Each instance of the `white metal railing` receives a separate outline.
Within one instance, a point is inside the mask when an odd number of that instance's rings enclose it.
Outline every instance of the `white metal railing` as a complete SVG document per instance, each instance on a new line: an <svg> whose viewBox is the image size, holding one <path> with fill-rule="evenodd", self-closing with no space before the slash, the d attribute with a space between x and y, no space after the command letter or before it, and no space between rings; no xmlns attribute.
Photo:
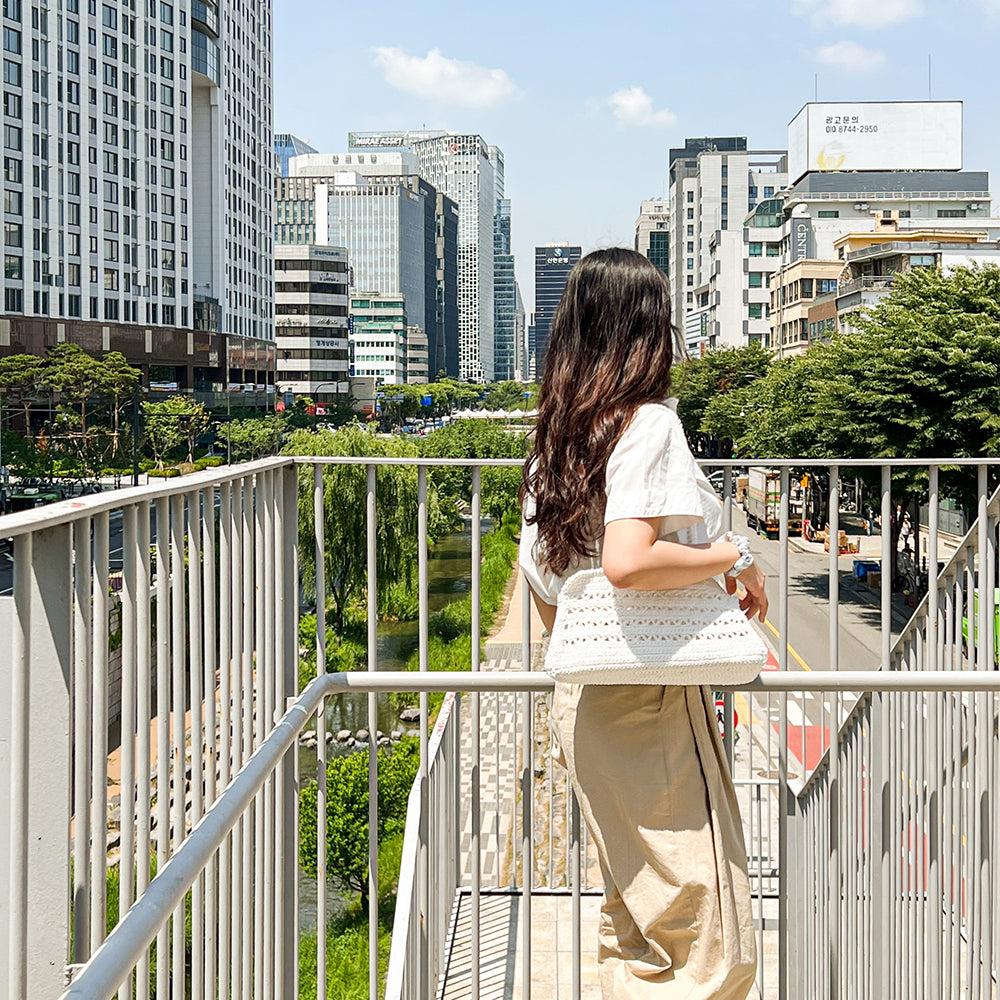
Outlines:
<svg viewBox="0 0 1000 1000"><path fill-rule="evenodd" d="M411 803L387 988L391 997L430 996L442 978L456 913L466 914L472 995L480 981L485 908L500 894L516 897L521 995L532 995L532 906L548 893L567 894L573 917L572 982L581 985L580 906L599 886L586 863L589 846L562 774L545 757L544 675L485 671L474 640L469 673L427 676L427 473L434 465L472 465L472 523L481 521L480 467L510 460L273 459L0 518L0 536L14 538L14 597L0 599L0 635L11 634L11 658L0 665L0 797L0 874L9 895L0 916L0 979L11 998L59 995L66 970L78 974L70 995L292 996L298 992L297 771L292 748L306 725L316 725L318 774L326 773L326 699L340 690L368 693L369 732L377 732L377 691L407 690L421 693L420 768ZM771 559L777 670L724 699L726 742L744 815L759 941L774 935L777 956L761 963L757 987L766 996L914 997L940 973L952 996L990 997L997 955L997 840L991 820L997 763L996 712L1000 672L992 668L997 502L987 496L992 462L950 461L780 461L782 526L778 543L761 542L760 559ZM839 536L841 473L877 469L882 524L890 523L893 472L923 470L930 484L929 552L935 553L939 476L962 477L974 465L980 519L901 637L888 571L879 588L877 648L866 662L849 645L859 617L841 599L846 571L837 554L793 557L826 568L825 649L810 656L822 669L809 671L789 640L811 602L801 594L788 536L791 470L828 475L830 537ZM297 509L323 524L325 465L364 465L369 592L367 673L325 675L325 538L316 530L319 678L297 697ZM379 674L374 592L378 467L417 465L420 673ZM123 555L120 740L108 724L109 556L117 532ZM986 574L971 658L961 656L961 597L974 592L976 570ZM369 743L370 897L377 899L377 758ZM904 876L904 835L927 832L928 876ZM469 695L439 715L440 731L430 738L427 693L446 687ZM121 922L105 943L108 869L116 871ZM327 924L326 860L318 837L317 927ZM811 760L805 745L814 733L835 733L837 753ZM108 854L109 776L117 785L117 860ZM513 770L495 766L502 718L512 728ZM472 608L479 609L479 532L472 531ZM950 838L931 813L943 800L958 826ZM532 661L526 601L519 665ZM883 568L894 560L889 531L878 542ZM511 859L506 870L483 868L491 850ZM711 462L726 469L724 492L729 499L735 460ZM326 952L320 946L315 971L322 996ZM330 808L320 781L318 830ZM377 962L370 961L370 996L378 996ZM943 872L956 872L949 897ZM191 948L179 932L190 920ZM373 921L369 958L378 951ZM945 900L934 904L938 876Z"/></svg>

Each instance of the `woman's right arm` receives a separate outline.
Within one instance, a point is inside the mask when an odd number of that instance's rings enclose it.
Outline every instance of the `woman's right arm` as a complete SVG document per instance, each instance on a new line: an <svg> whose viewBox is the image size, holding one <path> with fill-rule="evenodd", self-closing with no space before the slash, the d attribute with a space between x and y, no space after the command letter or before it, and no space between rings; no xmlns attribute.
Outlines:
<svg viewBox="0 0 1000 1000"><path fill-rule="evenodd" d="M725 572L733 567L741 554L736 545L725 540L701 545L689 545L657 539L659 518L621 518L606 524L602 547L602 569L614 587L647 590L671 590L694 584ZM747 591L740 603L748 618L757 614L762 622L765 618L768 604L764 588L765 577L755 562L737 578ZM728 590L731 578L726 578Z"/></svg>

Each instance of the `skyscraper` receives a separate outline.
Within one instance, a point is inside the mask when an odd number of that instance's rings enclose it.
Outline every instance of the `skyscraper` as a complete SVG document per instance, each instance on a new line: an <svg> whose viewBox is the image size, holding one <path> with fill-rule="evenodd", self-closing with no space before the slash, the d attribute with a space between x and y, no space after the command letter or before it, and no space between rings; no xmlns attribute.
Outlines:
<svg viewBox="0 0 1000 1000"><path fill-rule="evenodd" d="M279 176L286 177L289 172L289 162L292 157L319 152L305 141L289 133L275 133L274 142L277 172Z"/></svg>
<svg viewBox="0 0 1000 1000"><path fill-rule="evenodd" d="M314 153L290 158L287 178L277 179L276 238L280 242L346 246L350 253L354 290L405 295L408 322L421 326L428 335L429 368L458 376L457 335L457 205L416 173L416 160L410 149L380 149L376 152Z"/></svg>
<svg viewBox="0 0 1000 1000"><path fill-rule="evenodd" d="M563 292L571 268L580 261L582 253L581 247L562 243L551 243L535 248L535 304L534 317L535 339L534 370L536 380L544 375L545 356L547 351L553 316Z"/></svg>
<svg viewBox="0 0 1000 1000"><path fill-rule="evenodd" d="M420 176L457 203L459 211L458 240L458 262L459 378L475 380L492 379L494 374L494 219L497 199L503 199L503 153L497 146L488 146L480 135L435 131L411 132L351 132L347 138L352 153L391 148L410 149L416 157Z"/></svg>
<svg viewBox="0 0 1000 1000"><path fill-rule="evenodd" d="M510 201L505 198L497 201L497 209L494 219L494 381L513 380L517 368L515 342L515 318L517 295L514 268L514 257L511 252Z"/></svg>
<svg viewBox="0 0 1000 1000"><path fill-rule="evenodd" d="M121 350L134 364L171 366L180 387L227 381L224 344L210 333L273 339L272 146L272 49L270 0L140 4L114 0L47 7L11 0L4 5L5 219L1 349L39 351L61 340L77 341L89 349Z"/></svg>

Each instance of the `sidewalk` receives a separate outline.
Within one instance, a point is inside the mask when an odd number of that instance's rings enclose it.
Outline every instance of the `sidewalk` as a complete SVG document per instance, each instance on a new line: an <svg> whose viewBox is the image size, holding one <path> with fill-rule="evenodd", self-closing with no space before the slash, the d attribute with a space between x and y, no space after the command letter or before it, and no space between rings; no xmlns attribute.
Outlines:
<svg viewBox="0 0 1000 1000"><path fill-rule="evenodd" d="M503 655L499 652L490 648L515 644L518 648L518 659L523 636L522 620L524 596L524 578L520 566L516 566L516 575L504 622L496 632L485 641L487 659ZM530 634L533 647L540 641L543 625L533 602L531 602Z"/></svg>

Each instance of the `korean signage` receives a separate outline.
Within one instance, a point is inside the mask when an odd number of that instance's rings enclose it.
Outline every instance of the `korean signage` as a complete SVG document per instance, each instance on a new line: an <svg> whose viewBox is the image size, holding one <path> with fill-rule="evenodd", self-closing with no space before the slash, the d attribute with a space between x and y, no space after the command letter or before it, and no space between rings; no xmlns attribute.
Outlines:
<svg viewBox="0 0 1000 1000"><path fill-rule="evenodd" d="M962 168L963 104L959 101L925 101L917 102L810 103L806 105L789 125L789 179L794 182L809 171L910 170L958 170Z"/></svg>

